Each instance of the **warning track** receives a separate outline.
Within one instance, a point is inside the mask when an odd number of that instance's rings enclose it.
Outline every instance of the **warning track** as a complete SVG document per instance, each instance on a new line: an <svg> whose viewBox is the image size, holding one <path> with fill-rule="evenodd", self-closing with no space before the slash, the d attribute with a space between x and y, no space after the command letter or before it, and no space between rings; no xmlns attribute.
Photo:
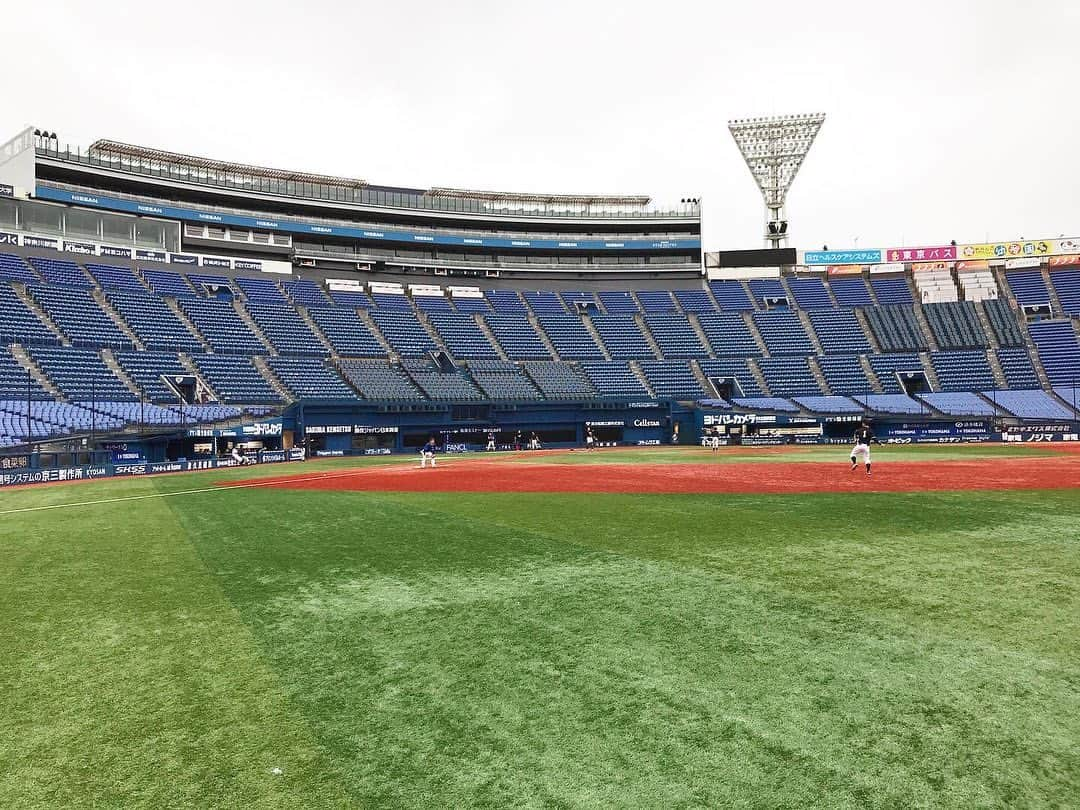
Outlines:
<svg viewBox="0 0 1080 810"><path fill-rule="evenodd" d="M896 461L875 464L872 477L860 468L852 473L846 463L806 462L687 464L612 463L575 465L543 463L498 464L479 460L455 460L433 469L420 470L415 463L362 469L320 477L289 476L259 481L262 486L296 490L391 492L487 492L679 494L690 493L787 494L837 492L895 492L1064 489L1080 488L1080 454L1073 453L1037 458L1005 458L927 462ZM253 482L240 481L222 486L242 486Z"/></svg>

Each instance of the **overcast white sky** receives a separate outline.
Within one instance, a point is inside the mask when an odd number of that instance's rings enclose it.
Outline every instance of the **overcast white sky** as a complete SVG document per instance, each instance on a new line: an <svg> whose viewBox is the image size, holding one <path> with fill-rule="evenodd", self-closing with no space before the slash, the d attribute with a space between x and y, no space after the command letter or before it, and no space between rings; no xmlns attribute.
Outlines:
<svg viewBox="0 0 1080 810"><path fill-rule="evenodd" d="M788 200L793 242L798 247L877 247L1080 234L1080 102L1080 3L1066 0L903 2L589 2L486 0L447 2L202 2L163 3L53 0L28 14L24 3L4 16L4 103L0 107L0 132L5 138L27 124L58 131L62 141L86 144L99 137L248 163L353 176L385 184L560 192L649 193L658 204L696 195L703 199L707 249L760 246L761 198L725 127L730 118L822 111L829 116Z"/></svg>

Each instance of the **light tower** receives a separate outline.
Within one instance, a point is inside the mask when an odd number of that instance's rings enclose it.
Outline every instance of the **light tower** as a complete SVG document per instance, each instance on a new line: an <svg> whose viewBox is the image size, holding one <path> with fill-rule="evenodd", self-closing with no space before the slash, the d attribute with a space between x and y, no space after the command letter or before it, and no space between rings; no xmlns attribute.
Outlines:
<svg viewBox="0 0 1080 810"><path fill-rule="evenodd" d="M730 120L729 129L764 198L766 213L765 241L767 247L776 248L782 247L786 241L788 225L784 210L787 194L825 118L824 113Z"/></svg>

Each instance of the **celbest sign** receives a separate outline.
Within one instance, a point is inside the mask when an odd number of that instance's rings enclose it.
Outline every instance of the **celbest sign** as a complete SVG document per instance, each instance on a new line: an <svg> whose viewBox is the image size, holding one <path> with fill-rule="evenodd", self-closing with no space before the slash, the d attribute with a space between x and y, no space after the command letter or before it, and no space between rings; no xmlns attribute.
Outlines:
<svg viewBox="0 0 1080 810"><path fill-rule="evenodd" d="M862 264L876 264L882 262L882 251L878 249L870 249L866 250L805 251L802 263L808 265L839 265Z"/></svg>
<svg viewBox="0 0 1080 810"><path fill-rule="evenodd" d="M674 249L701 250L700 238L654 240L650 239L608 240L596 239L565 240L555 239L514 239L499 237L481 237L453 234L423 233L401 229L373 229L227 214L217 214L169 205L156 205L130 200L37 186L36 194L39 198L89 207L169 218L185 221L210 222L248 228L303 234L329 235L357 239L404 243L419 243L453 246L478 246L504 248L517 248L611 250L661 250Z"/></svg>
<svg viewBox="0 0 1080 810"><path fill-rule="evenodd" d="M957 259L957 247L952 245L937 246L903 247L889 248L886 252L886 259L890 262L924 262L951 261Z"/></svg>

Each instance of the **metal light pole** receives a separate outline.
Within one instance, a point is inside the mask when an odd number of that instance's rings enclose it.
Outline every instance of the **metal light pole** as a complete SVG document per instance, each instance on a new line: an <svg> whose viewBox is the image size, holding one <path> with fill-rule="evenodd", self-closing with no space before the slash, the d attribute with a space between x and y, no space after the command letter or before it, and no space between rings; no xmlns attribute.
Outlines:
<svg viewBox="0 0 1080 810"><path fill-rule="evenodd" d="M824 113L803 115L793 115L728 121L728 128L764 198L766 213L765 245L770 248L779 248L787 243L788 223L785 213L786 196L825 119Z"/></svg>

